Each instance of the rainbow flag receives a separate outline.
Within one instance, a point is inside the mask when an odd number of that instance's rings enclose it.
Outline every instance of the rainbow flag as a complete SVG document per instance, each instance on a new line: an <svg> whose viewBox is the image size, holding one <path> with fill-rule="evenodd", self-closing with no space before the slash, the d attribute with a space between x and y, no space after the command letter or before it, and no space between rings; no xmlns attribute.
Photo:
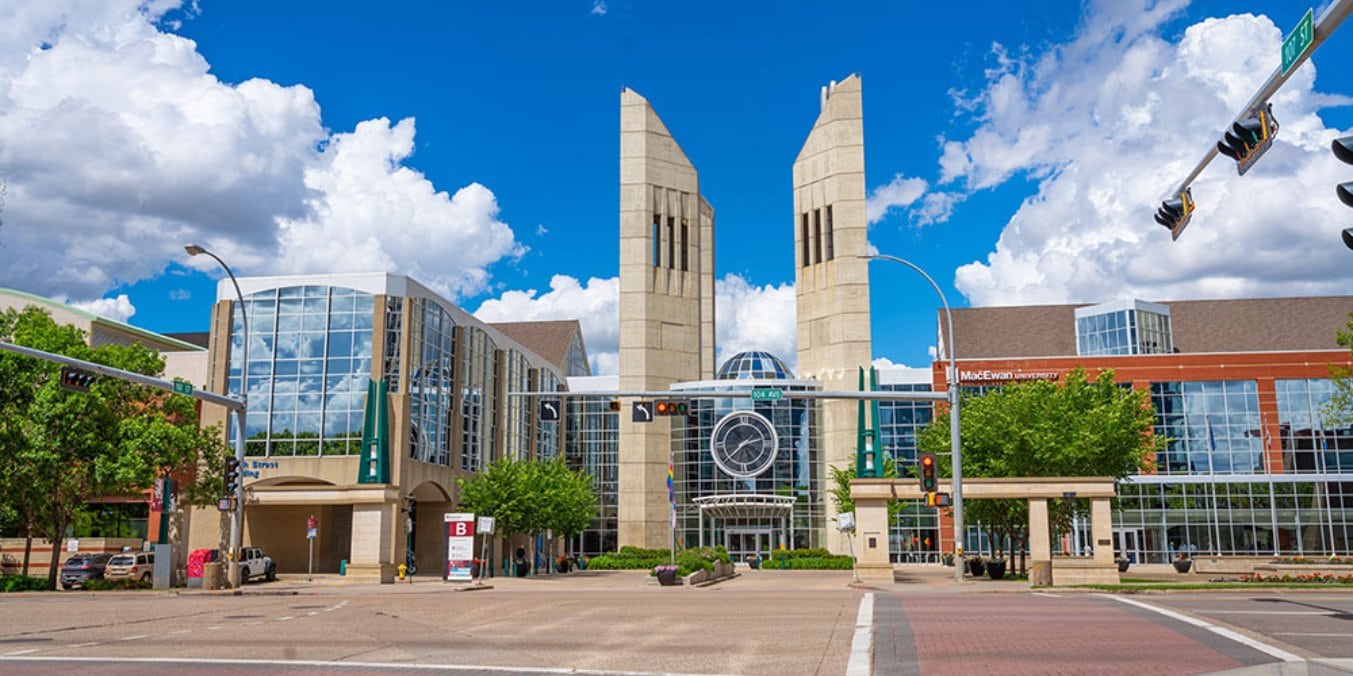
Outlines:
<svg viewBox="0 0 1353 676"><path fill-rule="evenodd" d="M677 519L675 505L674 480L674 465L670 463L667 475L667 487L669 492L670 516L671 528L676 529Z"/></svg>

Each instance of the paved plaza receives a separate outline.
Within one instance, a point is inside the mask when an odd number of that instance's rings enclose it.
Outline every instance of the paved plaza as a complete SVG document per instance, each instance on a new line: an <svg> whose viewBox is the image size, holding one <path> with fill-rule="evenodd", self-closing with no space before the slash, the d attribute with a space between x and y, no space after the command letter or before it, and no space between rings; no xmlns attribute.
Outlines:
<svg viewBox="0 0 1353 676"><path fill-rule="evenodd" d="M706 587L660 587L641 572L590 572L525 579L491 578L492 589L470 591L427 577L397 585L351 585L336 577L286 578L271 584L250 584L242 595L196 591L9 594L0 599L0 673L33 674L89 669L111 674L180 673L185 667L201 673L370 673L448 671L476 673L868 674L957 674L1214 673L1240 669L1256 674L1317 673L1307 660L1343 659L1353 664L1353 594L1295 591L1114 595L1072 590L1030 591L1026 583L975 581L954 585L949 568L917 566L901 570L894 585L869 589L852 588L850 571L741 571L735 579Z"/></svg>

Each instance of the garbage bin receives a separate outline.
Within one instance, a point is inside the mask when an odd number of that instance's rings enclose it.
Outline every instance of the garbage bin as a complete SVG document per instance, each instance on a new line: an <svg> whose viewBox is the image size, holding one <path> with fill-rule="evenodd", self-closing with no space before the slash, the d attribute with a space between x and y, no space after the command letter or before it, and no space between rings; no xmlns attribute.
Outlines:
<svg viewBox="0 0 1353 676"><path fill-rule="evenodd" d="M223 564L218 561L204 563L201 580L202 588L209 590L221 589L222 573Z"/></svg>
<svg viewBox="0 0 1353 676"><path fill-rule="evenodd" d="M348 561L345 559L341 559L339 569L339 576L346 576L346 568Z"/></svg>

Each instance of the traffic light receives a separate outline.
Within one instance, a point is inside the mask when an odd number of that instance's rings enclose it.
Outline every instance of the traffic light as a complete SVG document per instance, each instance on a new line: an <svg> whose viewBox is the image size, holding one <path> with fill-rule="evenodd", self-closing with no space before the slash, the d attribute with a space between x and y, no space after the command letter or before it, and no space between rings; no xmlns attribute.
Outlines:
<svg viewBox="0 0 1353 676"><path fill-rule="evenodd" d="M932 493L937 492L938 484L936 473L936 455L928 453L920 455L918 463L920 470L920 486L922 491L926 493Z"/></svg>
<svg viewBox="0 0 1353 676"><path fill-rule="evenodd" d="M60 384L67 389L78 392L89 392L91 386L97 378L94 374L78 369L71 367L62 367L60 374Z"/></svg>
<svg viewBox="0 0 1353 676"><path fill-rule="evenodd" d="M1223 139L1218 142L1217 147L1218 151L1236 161L1238 174L1243 176L1258 158L1262 156L1270 147L1278 129L1278 124L1272 113L1272 104L1265 104L1249 112L1248 116L1233 123L1232 130L1225 133Z"/></svg>
<svg viewBox="0 0 1353 676"><path fill-rule="evenodd" d="M1353 136L1337 138L1332 141L1332 149L1336 158L1347 164L1353 165ZM1340 201L1348 206L1353 207L1353 180L1336 185L1336 193ZM1342 230L1342 240L1349 249L1353 249L1353 227Z"/></svg>
<svg viewBox="0 0 1353 676"><path fill-rule="evenodd" d="M926 493L926 503L928 507L948 507L952 506L952 501L950 493Z"/></svg>
<svg viewBox="0 0 1353 676"><path fill-rule="evenodd" d="M663 400L657 400L654 405L654 413L658 416L673 416L680 415L685 416L688 412L688 405L685 401Z"/></svg>
<svg viewBox="0 0 1353 676"><path fill-rule="evenodd" d="M224 491L227 496L231 496L235 494L237 488L240 484L241 473L240 468L240 461L234 457L228 457L225 462L224 478L223 483Z"/></svg>
<svg viewBox="0 0 1353 676"><path fill-rule="evenodd" d="M611 398L608 402L608 410L611 412L619 412L621 408L621 401L617 398Z"/></svg>
<svg viewBox="0 0 1353 676"><path fill-rule="evenodd" d="M1195 207L1190 187L1178 194L1174 198L1164 201L1154 217L1157 223L1171 230L1173 240L1177 240L1183 229L1188 225Z"/></svg>

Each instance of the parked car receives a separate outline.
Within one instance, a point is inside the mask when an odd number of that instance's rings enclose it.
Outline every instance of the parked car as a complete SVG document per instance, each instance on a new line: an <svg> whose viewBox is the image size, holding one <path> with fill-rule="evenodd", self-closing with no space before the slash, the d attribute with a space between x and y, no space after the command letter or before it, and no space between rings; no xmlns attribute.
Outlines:
<svg viewBox="0 0 1353 676"><path fill-rule="evenodd" d="M240 569L241 582L245 582L254 577L262 577L268 581L276 581L276 567L272 559L264 553L262 549L257 547L244 547L241 552Z"/></svg>
<svg viewBox="0 0 1353 676"><path fill-rule="evenodd" d="M134 552L115 555L109 560L105 569L104 577L108 580L120 580L127 579L148 582L152 581L154 564L154 554L150 552Z"/></svg>
<svg viewBox="0 0 1353 676"><path fill-rule="evenodd" d="M104 579L105 569L112 555L108 554L83 554L77 553L66 560L62 567L60 574L60 581L63 588L68 590L78 585L82 585L87 581L93 579Z"/></svg>

